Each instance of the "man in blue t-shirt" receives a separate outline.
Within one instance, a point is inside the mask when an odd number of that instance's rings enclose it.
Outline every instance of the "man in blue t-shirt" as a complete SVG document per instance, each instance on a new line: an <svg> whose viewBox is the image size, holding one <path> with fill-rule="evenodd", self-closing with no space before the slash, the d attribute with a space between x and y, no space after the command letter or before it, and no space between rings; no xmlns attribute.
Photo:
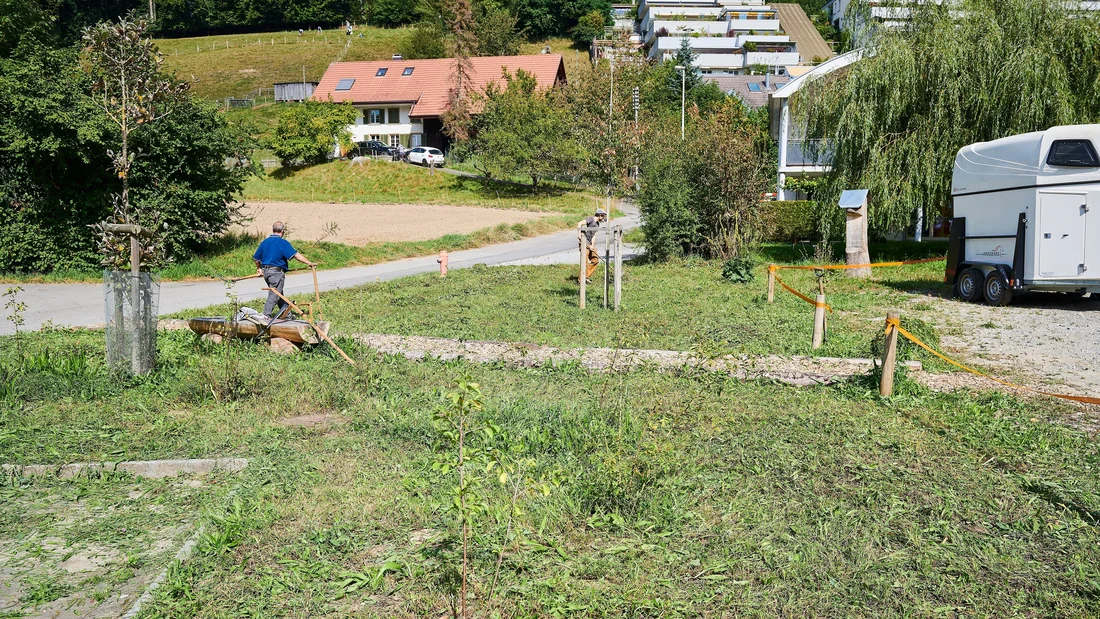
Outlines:
<svg viewBox="0 0 1100 619"><path fill-rule="evenodd" d="M288 269L290 259L297 260L314 269L316 265L294 249L290 242L283 238L285 227L282 222L276 221L272 227L272 235L261 242L253 257L259 275L263 277L268 286L283 294L285 274ZM272 311L277 307L278 311L273 315L278 316L287 304L275 294L270 291L262 312L267 316L273 316Z"/></svg>

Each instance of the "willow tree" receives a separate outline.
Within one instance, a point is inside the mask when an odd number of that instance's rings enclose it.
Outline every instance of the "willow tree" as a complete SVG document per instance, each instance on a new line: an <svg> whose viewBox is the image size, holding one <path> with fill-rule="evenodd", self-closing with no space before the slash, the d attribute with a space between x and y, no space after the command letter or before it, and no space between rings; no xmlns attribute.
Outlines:
<svg viewBox="0 0 1100 619"><path fill-rule="evenodd" d="M930 213L950 207L950 185L955 154L963 145L1066 124L1094 122L1100 117L1100 22L1094 14L1074 11L1075 2L1056 0L959 0L950 4L914 3L911 23L902 31L881 30L873 35L863 58L847 68L814 80L801 90L793 105L796 130L827 145L817 156L829 153L832 169L822 193L823 200L832 201L843 188L871 189L870 223L874 232L898 231L910 226L920 208Z"/></svg>

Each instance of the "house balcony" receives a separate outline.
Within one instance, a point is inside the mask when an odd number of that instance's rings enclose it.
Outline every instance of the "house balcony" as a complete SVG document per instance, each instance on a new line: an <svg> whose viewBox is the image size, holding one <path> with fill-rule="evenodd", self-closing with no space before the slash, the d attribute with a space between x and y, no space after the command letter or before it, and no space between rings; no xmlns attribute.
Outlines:
<svg viewBox="0 0 1100 619"><path fill-rule="evenodd" d="M824 145L824 140L787 140L786 163L779 171L788 174L794 173L819 172L826 171L829 167L832 155Z"/></svg>
<svg viewBox="0 0 1100 619"><path fill-rule="evenodd" d="M768 51L759 49L756 51L744 53L745 61L745 66L757 65L778 66L789 66L798 65L800 61L800 54L796 51Z"/></svg>

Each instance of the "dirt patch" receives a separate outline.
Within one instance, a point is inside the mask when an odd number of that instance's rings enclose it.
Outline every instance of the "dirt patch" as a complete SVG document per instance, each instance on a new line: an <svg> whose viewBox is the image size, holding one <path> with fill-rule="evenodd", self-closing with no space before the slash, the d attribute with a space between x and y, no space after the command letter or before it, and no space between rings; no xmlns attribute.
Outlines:
<svg viewBox="0 0 1100 619"><path fill-rule="evenodd" d="M550 213L488 208L435 205L391 205L281 202L255 202L246 204L244 212L256 218L251 224L234 229L260 235L269 235L271 223L277 220L285 222L291 233L291 239L317 240L323 237L328 241L359 246L374 242L418 241L435 239L450 234L465 234L503 224L515 224L555 215ZM331 223L337 226L335 233L325 236Z"/></svg>
<svg viewBox="0 0 1100 619"><path fill-rule="evenodd" d="M330 413L324 413L322 414L310 414L280 419L276 423L282 426L290 428L309 428L320 427L325 428L346 423L346 420L338 415Z"/></svg>

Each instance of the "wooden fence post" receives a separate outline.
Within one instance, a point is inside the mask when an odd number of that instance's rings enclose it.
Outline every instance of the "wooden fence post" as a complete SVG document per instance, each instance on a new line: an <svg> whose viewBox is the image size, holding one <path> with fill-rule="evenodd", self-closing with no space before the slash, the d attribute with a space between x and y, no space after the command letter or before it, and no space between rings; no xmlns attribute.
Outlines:
<svg viewBox="0 0 1100 619"><path fill-rule="evenodd" d="M888 397L892 396L895 372L898 333L893 324L900 319L900 314L896 312L892 312L887 314L887 327L885 339L885 347L882 362L882 370L880 386L880 395L884 397Z"/></svg>
<svg viewBox="0 0 1100 619"><path fill-rule="evenodd" d="M580 251L580 266L578 279L579 281L579 305L580 309L585 309L586 305L586 262L587 244L583 231L579 231L578 236Z"/></svg>
<svg viewBox="0 0 1100 619"><path fill-rule="evenodd" d="M774 303L775 278L776 265L772 264L768 268L768 284L767 299L768 303Z"/></svg>

